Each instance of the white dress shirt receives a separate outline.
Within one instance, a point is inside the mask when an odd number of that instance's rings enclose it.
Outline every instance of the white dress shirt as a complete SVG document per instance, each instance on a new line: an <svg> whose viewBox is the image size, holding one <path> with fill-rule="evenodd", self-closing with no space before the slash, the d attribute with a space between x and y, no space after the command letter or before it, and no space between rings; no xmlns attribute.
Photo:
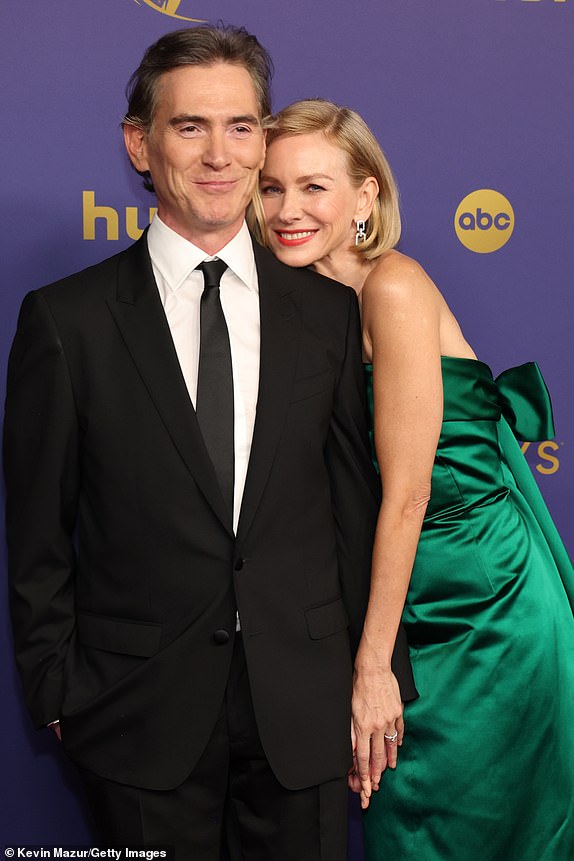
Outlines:
<svg viewBox="0 0 574 861"><path fill-rule="evenodd" d="M260 338L259 288L251 238L245 222L239 232L216 256L227 264L228 268L223 274L220 285L220 298L229 333L233 374L234 404L234 438L235 460L233 526L236 533L247 470L256 412L259 380ZM200 302L204 285L203 274L195 268L205 260L214 259L167 226L155 215L147 235L148 246L157 285L190 398L195 408L197 389L200 337Z"/></svg>

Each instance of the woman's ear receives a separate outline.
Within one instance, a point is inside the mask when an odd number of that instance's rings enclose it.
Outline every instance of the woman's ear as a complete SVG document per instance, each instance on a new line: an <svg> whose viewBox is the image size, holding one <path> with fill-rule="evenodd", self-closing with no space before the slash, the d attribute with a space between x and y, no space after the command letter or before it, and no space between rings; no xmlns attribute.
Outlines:
<svg viewBox="0 0 574 861"><path fill-rule="evenodd" d="M362 220L367 221L370 216L377 196L379 192L379 186L375 177L368 177L363 182L359 189L358 194L357 208L355 214L355 220Z"/></svg>

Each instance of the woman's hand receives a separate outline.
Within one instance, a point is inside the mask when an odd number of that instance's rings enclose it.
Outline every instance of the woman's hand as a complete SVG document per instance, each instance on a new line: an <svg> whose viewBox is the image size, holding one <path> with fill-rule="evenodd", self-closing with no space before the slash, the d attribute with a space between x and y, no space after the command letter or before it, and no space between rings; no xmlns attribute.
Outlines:
<svg viewBox="0 0 574 861"><path fill-rule="evenodd" d="M372 790L378 790L382 772L388 767L396 768L398 748L402 743L404 732L403 710L398 683L390 668L379 668L374 661L365 662L361 661L355 667L352 706L352 731L355 775L349 774L349 786L361 795L361 808L368 808Z"/></svg>
<svg viewBox="0 0 574 861"><path fill-rule="evenodd" d="M350 790L357 794L361 794L361 783L359 778L356 751L356 735L353 720L351 717L351 737L353 756L353 764L348 773L348 786Z"/></svg>

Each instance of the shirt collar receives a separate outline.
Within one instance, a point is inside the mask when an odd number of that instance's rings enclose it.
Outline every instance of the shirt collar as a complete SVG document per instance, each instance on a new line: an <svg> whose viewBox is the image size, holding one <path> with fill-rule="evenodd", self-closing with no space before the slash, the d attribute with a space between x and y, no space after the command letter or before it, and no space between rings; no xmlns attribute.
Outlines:
<svg viewBox="0 0 574 861"><path fill-rule="evenodd" d="M176 291L191 273L203 261L212 258L192 243L184 238L169 227L155 214L147 235L148 248L153 264L159 271L172 291ZM231 271L242 281L249 290L258 292L258 283L252 241L247 226L244 221L242 226L232 240L215 255L226 263Z"/></svg>

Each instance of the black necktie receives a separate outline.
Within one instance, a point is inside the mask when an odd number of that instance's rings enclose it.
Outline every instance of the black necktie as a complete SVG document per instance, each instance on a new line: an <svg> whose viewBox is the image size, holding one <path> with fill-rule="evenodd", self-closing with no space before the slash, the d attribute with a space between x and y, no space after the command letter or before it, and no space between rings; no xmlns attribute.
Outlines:
<svg viewBox="0 0 574 861"><path fill-rule="evenodd" d="M227 266L222 260L205 261L198 267L203 273L205 287L201 298L200 315L200 349L196 411L204 441L213 464L226 503L233 515L234 483L234 402L231 352L228 331L220 300L220 279Z"/></svg>

